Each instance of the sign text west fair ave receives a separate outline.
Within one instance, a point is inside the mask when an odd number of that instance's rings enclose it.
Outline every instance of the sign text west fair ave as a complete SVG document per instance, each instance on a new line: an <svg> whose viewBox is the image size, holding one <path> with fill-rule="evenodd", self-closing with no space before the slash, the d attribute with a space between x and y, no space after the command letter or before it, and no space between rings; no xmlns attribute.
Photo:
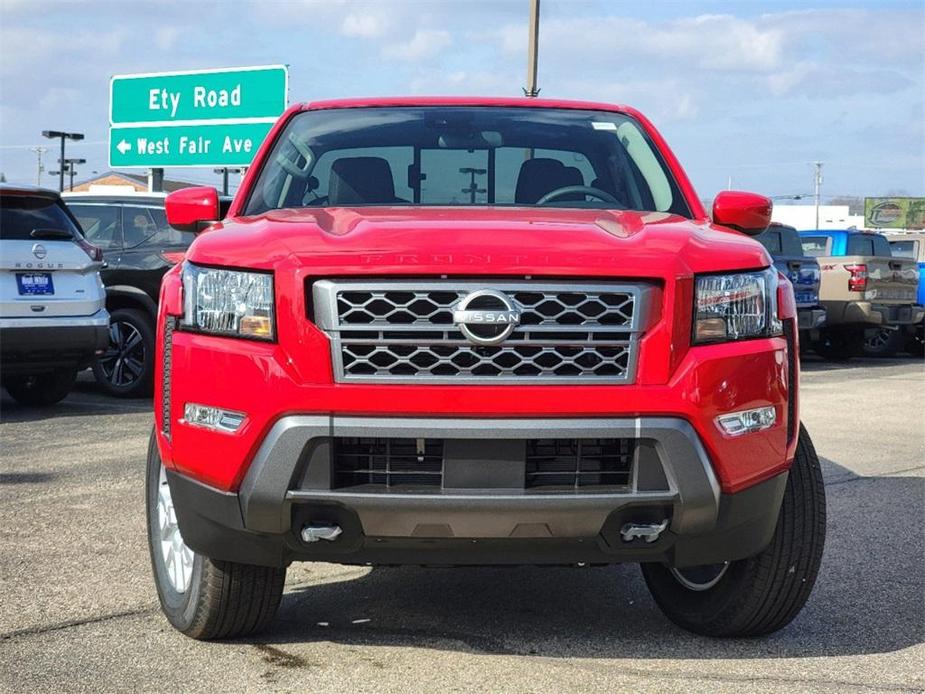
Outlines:
<svg viewBox="0 0 925 694"><path fill-rule="evenodd" d="M115 76L111 83L110 122L110 162L112 166L135 167L248 165L272 124L287 106L288 70L284 65L263 67Z"/></svg>

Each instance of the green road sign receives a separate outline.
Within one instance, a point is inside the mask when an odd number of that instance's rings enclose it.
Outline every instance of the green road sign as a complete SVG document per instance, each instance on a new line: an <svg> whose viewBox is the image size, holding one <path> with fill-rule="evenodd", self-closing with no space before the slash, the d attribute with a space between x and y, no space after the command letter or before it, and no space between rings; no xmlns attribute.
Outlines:
<svg viewBox="0 0 925 694"><path fill-rule="evenodd" d="M110 84L110 166L155 168L189 166L248 166L273 123L286 108L288 96L288 67L277 65L269 66L114 76Z"/></svg>
<svg viewBox="0 0 925 694"><path fill-rule="evenodd" d="M288 86L288 70L285 65L169 73L113 76L110 85L110 124L159 123L227 119L276 118L285 110Z"/></svg>
<svg viewBox="0 0 925 694"><path fill-rule="evenodd" d="M110 129L110 167L149 167L154 168L188 166L248 166L273 123L261 123L235 123L129 127L114 127Z"/></svg>

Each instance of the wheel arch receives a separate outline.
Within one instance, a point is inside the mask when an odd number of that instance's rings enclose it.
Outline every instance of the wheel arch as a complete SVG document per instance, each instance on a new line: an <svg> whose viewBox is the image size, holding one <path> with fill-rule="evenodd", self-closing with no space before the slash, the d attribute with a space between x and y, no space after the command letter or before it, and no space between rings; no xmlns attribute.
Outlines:
<svg viewBox="0 0 925 694"><path fill-rule="evenodd" d="M106 308L111 313L116 310L123 309L142 309L153 321L157 317L157 303L147 294L136 287L122 285L106 286Z"/></svg>

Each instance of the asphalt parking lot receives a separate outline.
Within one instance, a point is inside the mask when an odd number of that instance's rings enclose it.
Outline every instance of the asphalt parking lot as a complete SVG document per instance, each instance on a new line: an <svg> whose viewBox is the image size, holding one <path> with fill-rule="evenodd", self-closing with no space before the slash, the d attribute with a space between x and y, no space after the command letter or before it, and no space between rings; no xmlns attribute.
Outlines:
<svg viewBox="0 0 925 694"><path fill-rule="evenodd" d="M829 505L828 542L818 584L805 610L789 628L764 639L719 641L692 636L666 621L648 595L637 567L473 569L361 568L332 565L296 565L290 569L281 611L272 629L254 640L199 644L173 631L160 615L149 569L144 527L143 471L151 416L149 401L118 401L102 396L85 377L62 405L45 410L24 410L4 395L0 408L0 690L7 692L196 691L293 690L320 692L493 691L499 692L612 691L922 691L925 687L925 422L922 400L925 372L922 362L909 359L859 359L844 367L809 360L803 372L803 418L823 459Z"/></svg>

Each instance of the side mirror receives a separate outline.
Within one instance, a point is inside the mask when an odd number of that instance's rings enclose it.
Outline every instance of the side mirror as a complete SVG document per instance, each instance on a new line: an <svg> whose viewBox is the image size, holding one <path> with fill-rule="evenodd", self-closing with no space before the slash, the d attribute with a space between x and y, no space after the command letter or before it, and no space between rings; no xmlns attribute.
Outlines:
<svg viewBox="0 0 925 694"><path fill-rule="evenodd" d="M166 216L170 226L181 231L189 231L197 233L207 224L217 221L221 218L218 191L213 187L192 187L175 191L167 195L165 202Z"/></svg>
<svg viewBox="0 0 925 694"><path fill-rule="evenodd" d="M714 200L712 217L715 224L732 228L751 236L757 235L764 231L771 223L772 201L767 197L752 193L735 191L723 191L718 194Z"/></svg>

